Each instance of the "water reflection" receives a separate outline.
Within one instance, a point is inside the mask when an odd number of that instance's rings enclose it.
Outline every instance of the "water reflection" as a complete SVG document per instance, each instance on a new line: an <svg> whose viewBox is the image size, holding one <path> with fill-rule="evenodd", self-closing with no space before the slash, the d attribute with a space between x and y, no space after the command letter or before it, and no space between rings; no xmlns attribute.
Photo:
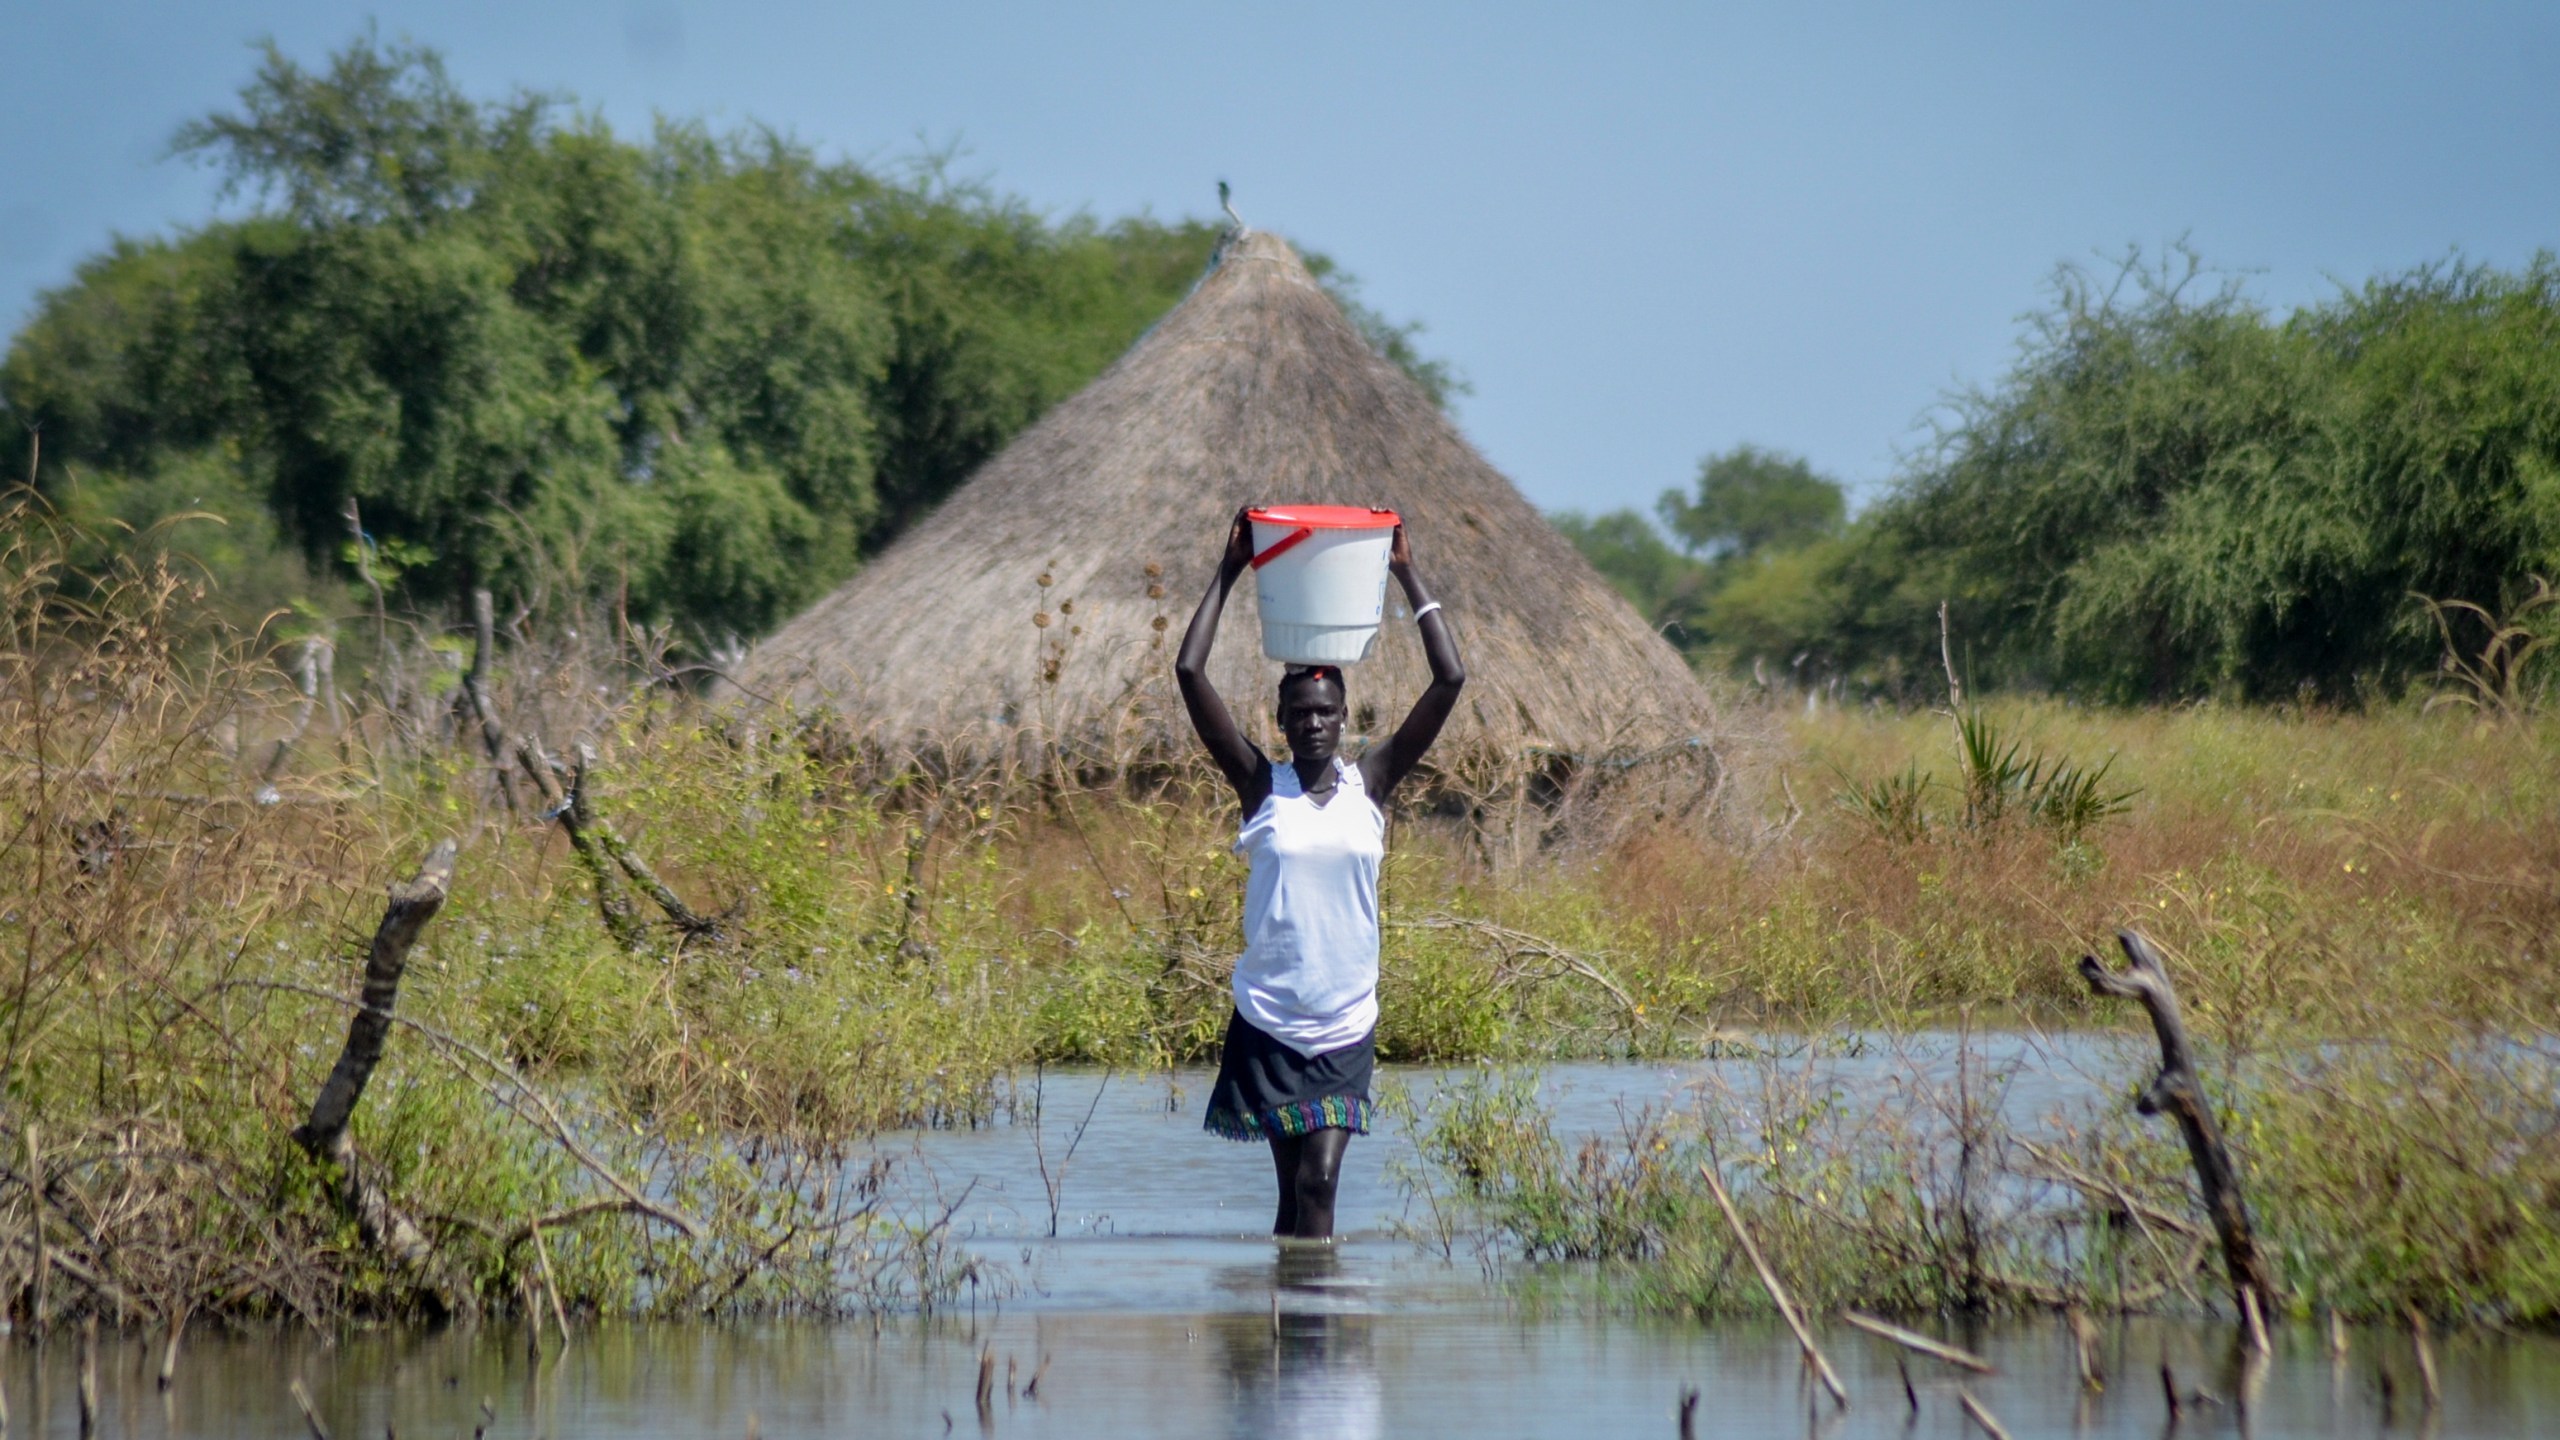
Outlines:
<svg viewBox="0 0 2560 1440"><path fill-rule="evenodd" d="M1269 1267L1241 1268L1221 1277L1222 1288L1268 1287L1272 1303L1268 1317L1227 1313L1214 1321L1227 1389L1227 1432L1234 1437L1339 1437L1363 1440L1383 1434L1383 1391L1378 1370L1368 1287L1345 1272L1341 1249L1332 1243L1276 1242Z"/></svg>
<svg viewBox="0 0 2560 1440"><path fill-rule="evenodd" d="M301 1379L333 1434L620 1440L758 1434L773 1440L862 1435L1085 1437L1674 1434L1677 1396L1697 1387L1701 1437L1817 1433L1840 1440L1968 1435L1959 1386L2016 1433L2158 1440L2167 1421L2163 1366L2186 1405L2177 1433L2287 1440L2439 1430L2449 1438L2560 1434L2560 1339L2473 1331L2437 1336L2442 1405L2428 1408L2406 1325L2352 1331L2344 1356L2308 1326L2278 1326L2273 1357L2243 1370L2232 1326L2139 1320L2107 1325L2095 1357L2109 1385L2084 1391L2069 1329L2057 1319L2026 1319L1949 1334L1999 1365L1989 1378L1913 1368L1922 1416L1908 1419L1898 1350L1830 1323L1823 1339L1856 1401L1844 1415L1812 1402L1793 1343L1774 1322L1700 1322L1515 1303L1464 1259L1449 1266L1391 1232L1403 1209L1391 1165L1412 1160L1412 1136L1395 1123L1353 1148L1339 1244L1277 1243L1259 1234L1269 1217L1269 1164L1259 1149L1203 1143L1197 1120L1136 1085L1116 1084L1101 1099L1065 1189L1060 1240L1047 1239L1048 1199L1031 1136L1018 1126L913 1137L951 1184L976 1182L962 1231L1019 1283L1000 1304L881 1325L582 1324L565 1354L553 1342L536 1361L517 1325L321 1334L295 1329L192 1327L170 1393L156 1391L157 1338L123 1334L102 1345L103 1435L253 1440L308 1433L286 1386ZM1555 1066L1546 1077L1560 1136L1614 1133L1620 1105L1666 1103L1699 1075L1694 1066ZM12 1412L8 1435L74 1436L76 1343L0 1340L0 1390ZM1843 1096L1875 1095L1892 1073L1880 1056L1849 1056L1834 1069ZM1081 1116L1101 1077L1050 1074L1048 1101ZM2010 1119L2026 1125L2069 1097L2020 1085L2004 1094ZM976 1407L978 1367L991 1354L993 1387L983 1416Z"/></svg>
<svg viewBox="0 0 2560 1440"><path fill-rule="evenodd" d="M1839 1440L1971 1435L1958 1392L1972 1395L2015 1434L2153 1440L2164 1434L2292 1440L2385 1433L2473 1440L2560 1433L2560 1340L2477 1332L2437 1336L2442 1403L2427 1406L2406 1328L2351 1330L2343 1357L2312 1326L2278 1326L2273 1356L2240 1369L2232 1325L2134 1321L2105 1326L2095 1355L2107 1387L2082 1388L2067 1326L2027 1319L1947 1335L1990 1357L1999 1373L1981 1377L1910 1363L1921 1415L1906 1412L1900 1351L1834 1324L1823 1337L1855 1403L1836 1414L1807 1386L1792 1342L1776 1323L1716 1323L1526 1311L1489 1300L1415 1308L1405 1284L1358 1249L1280 1248L1261 1240L1214 1261L1222 1303L1210 1312L1045 1311L990 1319L861 1325L581 1326L571 1348L534 1361L517 1326L339 1335L261 1329L191 1333L171 1392L156 1392L157 1341L129 1334L101 1342L101 1435L256 1440L307 1433L287 1386L302 1380L332 1434L568 1440L673 1440L755 1433L774 1440L860 1435L996 1435L1005 1440L1186 1440L1203 1435L1672 1435L1680 1391L1703 1392L1695 1433L1708 1440L1810 1432ZM74 1436L76 1342L0 1343L0 1385L11 1405L9 1435ZM974 1405L981 1362L993 1355L989 1407ZM2184 1413L2169 1427L2164 1366Z"/></svg>

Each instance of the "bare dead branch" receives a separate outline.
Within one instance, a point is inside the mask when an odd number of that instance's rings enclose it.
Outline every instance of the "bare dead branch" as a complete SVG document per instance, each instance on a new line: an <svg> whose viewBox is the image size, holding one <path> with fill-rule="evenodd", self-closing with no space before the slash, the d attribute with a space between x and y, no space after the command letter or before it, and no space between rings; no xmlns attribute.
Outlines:
<svg viewBox="0 0 2560 1440"><path fill-rule="evenodd" d="M560 823L581 866L590 878L602 924L624 951L638 951L645 938L645 927L592 828L592 812L583 788L583 767L569 774L569 785L564 793L558 780L563 769L546 753L539 740L529 735L518 740L517 755L520 765L546 799L549 816Z"/></svg>
<svg viewBox="0 0 2560 1440"><path fill-rule="evenodd" d="M1720 1179L1712 1162L1700 1166L1700 1171L1734 1233L1736 1240L1824 1387L1841 1410L1848 1408L1848 1397L1844 1387L1818 1347L1799 1312L1759 1250Z"/></svg>
<svg viewBox="0 0 2560 1440"><path fill-rule="evenodd" d="M1996 1373L1993 1365L1981 1356L1854 1310L1843 1310L1841 1318L1852 1326L1910 1350L1977 1373L1988 1374Z"/></svg>
<svg viewBox="0 0 2560 1440"><path fill-rule="evenodd" d="M2160 1073L2137 1101L2137 1110L2146 1116L2167 1112L2179 1124L2199 1180L2204 1207L2216 1231L2236 1303L2245 1312L2253 1303L2262 1315L2274 1307L2278 1294L2272 1272L2259 1252L2238 1176L2206 1101L2171 982L2159 954L2145 938L2130 929L2118 931L2119 942L2131 963L2128 971L2111 973L2092 955L2079 961L2079 971L2095 994L2136 999L2147 1011L2163 1054Z"/></svg>
<svg viewBox="0 0 2560 1440"><path fill-rule="evenodd" d="M581 744L566 771L566 792L558 789L559 764L551 759L537 740L527 736L516 745L519 762L541 789L595 888L600 916L617 943L627 951L637 951L645 940L645 925L623 886L623 876L655 902L676 929L688 937L720 939L724 933L719 920L693 911L593 806L590 778L596 759L591 747Z"/></svg>
<svg viewBox="0 0 2560 1440"><path fill-rule="evenodd" d="M1988 1435L1994 1440L2010 1440L2010 1435L1993 1414L1966 1390L1959 1389L1958 1394L1959 1405L1967 1416Z"/></svg>
<svg viewBox="0 0 2560 1440"><path fill-rule="evenodd" d="M1572 974L1605 990L1623 1009L1631 1024L1642 1018L1642 1007L1597 961L1531 933L1486 920L1460 916L1436 915L1415 920L1386 922L1385 928L1392 930L1461 931L1489 941L1501 953L1505 967L1496 971L1496 988L1505 988L1526 980L1559 978ZM1524 959L1544 961L1548 967L1542 972L1523 971L1517 963Z"/></svg>

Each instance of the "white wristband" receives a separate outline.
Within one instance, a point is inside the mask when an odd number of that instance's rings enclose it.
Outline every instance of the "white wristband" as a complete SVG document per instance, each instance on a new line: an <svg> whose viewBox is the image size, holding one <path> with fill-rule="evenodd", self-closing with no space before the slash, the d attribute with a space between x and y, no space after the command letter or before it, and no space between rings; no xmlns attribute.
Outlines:
<svg viewBox="0 0 2560 1440"><path fill-rule="evenodd" d="M1418 624L1421 619L1433 611L1442 608L1441 602L1435 600L1423 606L1414 612L1414 620Z"/></svg>

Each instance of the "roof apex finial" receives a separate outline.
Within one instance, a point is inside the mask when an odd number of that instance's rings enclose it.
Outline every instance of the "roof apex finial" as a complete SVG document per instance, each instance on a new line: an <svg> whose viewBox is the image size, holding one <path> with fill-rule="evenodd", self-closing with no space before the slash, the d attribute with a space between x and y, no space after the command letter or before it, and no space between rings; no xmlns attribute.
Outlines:
<svg viewBox="0 0 2560 1440"><path fill-rule="evenodd" d="M1247 228L1240 215L1232 205L1230 186L1226 180L1220 179L1217 186L1220 205L1230 222L1232 233L1241 233Z"/></svg>

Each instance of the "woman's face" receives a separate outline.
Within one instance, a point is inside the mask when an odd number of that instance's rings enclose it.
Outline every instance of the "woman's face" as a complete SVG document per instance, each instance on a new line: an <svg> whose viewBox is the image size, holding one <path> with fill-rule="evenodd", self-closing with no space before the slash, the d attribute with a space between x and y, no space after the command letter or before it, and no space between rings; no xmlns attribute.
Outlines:
<svg viewBox="0 0 2560 1440"><path fill-rule="evenodd" d="M1338 751L1346 719L1345 695L1341 686L1326 679L1310 677L1283 682L1276 717L1296 761L1331 760Z"/></svg>

